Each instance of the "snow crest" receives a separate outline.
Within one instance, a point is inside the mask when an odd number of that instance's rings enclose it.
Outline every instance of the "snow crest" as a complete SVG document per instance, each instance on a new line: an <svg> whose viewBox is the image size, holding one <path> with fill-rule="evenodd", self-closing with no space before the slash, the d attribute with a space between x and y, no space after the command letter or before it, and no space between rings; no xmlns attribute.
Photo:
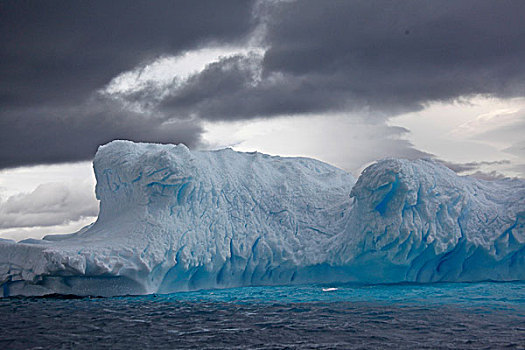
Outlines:
<svg viewBox="0 0 525 350"><path fill-rule="evenodd" d="M350 174L314 159L274 157L258 153L241 153L228 149L217 151L191 151L184 145L139 144L126 141L114 141L99 148L94 163L100 212L96 222L76 233L17 243L0 240L0 295L40 295L52 293L84 295L114 295L160 293L207 288L316 282L352 282L375 283L497 280L525 280L525 182L521 180L483 181L457 175L440 164L426 160L383 160L367 168L356 182Z"/></svg>

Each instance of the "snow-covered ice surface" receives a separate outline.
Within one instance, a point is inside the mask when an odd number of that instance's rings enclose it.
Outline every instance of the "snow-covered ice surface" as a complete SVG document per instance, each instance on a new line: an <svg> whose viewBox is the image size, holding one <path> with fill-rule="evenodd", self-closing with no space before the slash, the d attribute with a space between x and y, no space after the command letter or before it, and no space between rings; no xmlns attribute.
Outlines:
<svg viewBox="0 0 525 350"><path fill-rule="evenodd" d="M257 153L241 153L228 149L217 151L190 151L183 145L138 144L126 141L114 141L100 148L93 162L97 181L96 194L100 202L100 215L95 223L72 235L58 235L17 243L0 239L0 296L53 294L106 295L165 293L188 290L255 285L344 282L379 283L494 280L498 281L525 280L525 180L483 181L457 175L440 164L427 160L382 160L368 167L356 182L350 174L327 164L312 159L275 157Z"/></svg>

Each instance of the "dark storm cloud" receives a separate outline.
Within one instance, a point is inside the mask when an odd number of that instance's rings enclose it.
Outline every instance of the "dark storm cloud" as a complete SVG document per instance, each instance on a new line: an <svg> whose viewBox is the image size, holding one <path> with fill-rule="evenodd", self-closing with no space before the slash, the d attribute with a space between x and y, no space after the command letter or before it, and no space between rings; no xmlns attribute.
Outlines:
<svg viewBox="0 0 525 350"><path fill-rule="evenodd" d="M458 163L441 160L437 160L441 163L450 169L457 173L463 173L476 170L483 166L506 165L512 163L508 160L492 161L482 161L462 163Z"/></svg>
<svg viewBox="0 0 525 350"><path fill-rule="evenodd" d="M264 19L267 29L265 41L268 48L261 62L261 80L253 84L250 59L237 58L236 62L226 59L212 66L189 81L186 86L174 89L162 107L180 114L195 112L208 119L250 118L262 116L368 108L387 117L405 111L421 109L425 102L448 100L471 94L489 94L501 97L525 96L525 27L523 20L525 1L366 1L313 1L279 2L261 6L260 16Z"/></svg>
<svg viewBox="0 0 525 350"><path fill-rule="evenodd" d="M234 43L244 38L253 26L251 1L230 0L218 2L210 0L200 1L39 1L7 0L0 3L0 168L30 164L81 160L91 158L99 144L117 138L165 142L185 142L193 145L198 141L201 130L197 122L184 121L167 125L165 116L154 117L147 113L135 113L124 110L120 104L95 98L95 92L117 75L159 55L175 54L209 43Z"/></svg>
<svg viewBox="0 0 525 350"><path fill-rule="evenodd" d="M336 1L330 2L302 1L297 3L285 4L270 17L268 40L272 45L264 57L264 68L266 72L278 71L295 76L314 76L321 87L340 87L371 104L413 106L429 100L444 100L472 93L490 93L505 96L525 93L525 64L525 26L523 22L525 3L521 1L407 1L402 2L382 1ZM334 78L323 81L327 77Z"/></svg>
<svg viewBox="0 0 525 350"><path fill-rule="evenodd" d="M321 114L330 112L365 111L379 121L402 112L420 109L426 102L448 100L471 94L489 94L502 97L525 96L525 27L523 23L524 1L281 1L261 2L254 7L252 1L216 1L0 1L0 167L39 163L90 159L98 144L117 138L152 141L197 143L201 132L200 120L227 120L302 114ZM168 89L167 97L159 103L158 89L144 90L101 102L93 95L119 74L144 64L162 55L173 55L212 43L238 44L243 42L261 22L264 29L263 40L266 53L228 57L210 65L184 82ZM126 101L155 107L144 113L127 111L120 103Z"/></svg>
<svg viewBox="0 0 525 350"><path fill-rule="evenodd" d="M320 113L343 110L348 96L348 92L334 87L330 89L319 89L310 76L308 79L277 75L259 79L258 74L257 58L252 56L237 56L226 58L220 61L209 65L201 72L188 79L183 85L174 87L169 96L161 104L161 111L168 113L173 113L177 115L188 115L196 112L201 118L211 120L217 119L229 120L309 113Z"/></svg>
<svg viewBox="0 0 525 350"><path fill-rule="evenodd" d="M23 165L76 161L91 159L95 153L98 146L115 139L128 139L137 141L150 142L177 143L181 142L194 147L199 140L202 130L199 124L191 120L168 121L157 116L125 110L116 103L99 98L92 98L88 102L67 108L61 107L57 108L51 107L27 109L18 109L14 112L3 114L0 120L0 129L2 133L0 140L0 167L11 167Z"/></svg>
<svg viewBox="0 0 525 350"><path fill-rule="evenodd" d="M140 62L162 54L174 53L211 41L235 41L246 35L252 23L250 2L237 0L220 1L220 5L215 1L147 1L143 0L129 1L32 1L14 0L0 2L0 101L4 107L16 105L23 106L81 101L86 95L108 83L115 75L132 68Z"/></svg>

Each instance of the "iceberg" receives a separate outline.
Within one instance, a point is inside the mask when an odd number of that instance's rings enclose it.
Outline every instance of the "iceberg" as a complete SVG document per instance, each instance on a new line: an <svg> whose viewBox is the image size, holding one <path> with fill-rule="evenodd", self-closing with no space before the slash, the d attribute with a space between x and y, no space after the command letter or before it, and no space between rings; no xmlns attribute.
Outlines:
<svg viewBox="0 0 525 350"><path fill-rule="evenodd" d="M444 281L525 280L525 181L517 179L486 181L459 176L439 163L429 160L388 159L379 161L365 169L357 181L347 172L314 159L271 156L259 153L242 153L227 149L215 151L191 151L184 145L167 145L114 141L99 148L94 160L96 195L100 202L100 212L96 222L73 234L45 236L43 240L9 241L0 239L0 296L62 294L107 296L135 294L166 293L189 290L257 285L348 282L365 283L432 282Z"/></svg>

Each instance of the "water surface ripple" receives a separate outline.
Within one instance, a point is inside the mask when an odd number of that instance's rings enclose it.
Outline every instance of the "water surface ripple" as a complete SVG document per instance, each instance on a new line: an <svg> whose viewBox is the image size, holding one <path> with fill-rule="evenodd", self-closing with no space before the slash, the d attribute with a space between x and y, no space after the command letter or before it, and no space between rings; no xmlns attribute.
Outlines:
<svg viewBox="0 0 525 350"><path fill-rule="evenodd" d="M156 348L183 349L191 348L204 349L368 349L372 348L465 349L525 348L525 283L479 283L469 284L363 286L342 285L330 286L311 285L288 287L255 287L134 297L69 299L65 298L12 298L0 299L0 349L133 349Z"/></svg>

